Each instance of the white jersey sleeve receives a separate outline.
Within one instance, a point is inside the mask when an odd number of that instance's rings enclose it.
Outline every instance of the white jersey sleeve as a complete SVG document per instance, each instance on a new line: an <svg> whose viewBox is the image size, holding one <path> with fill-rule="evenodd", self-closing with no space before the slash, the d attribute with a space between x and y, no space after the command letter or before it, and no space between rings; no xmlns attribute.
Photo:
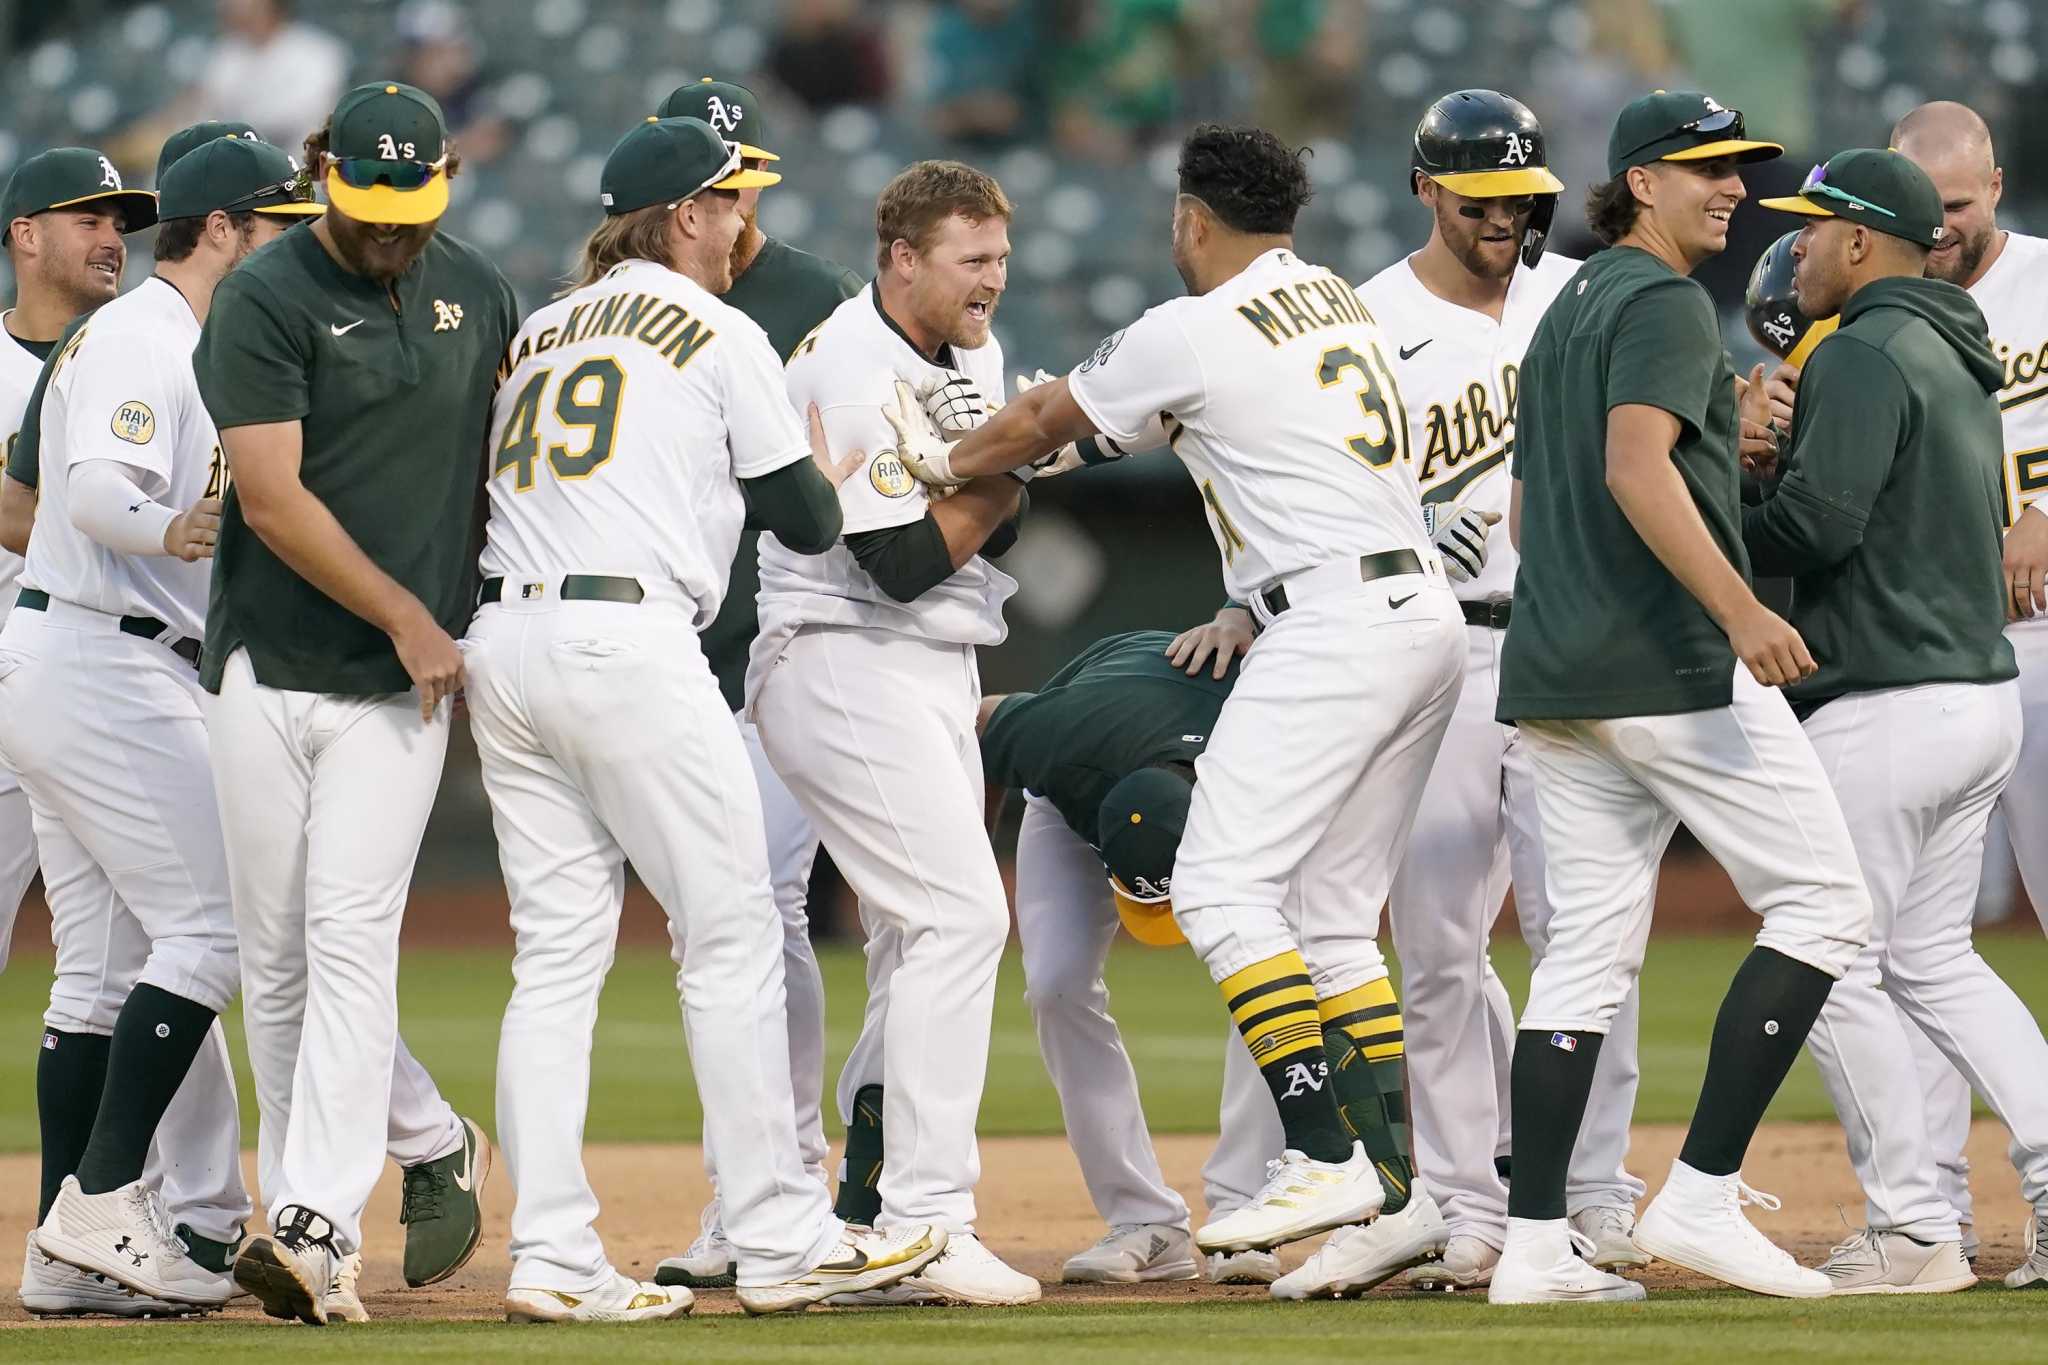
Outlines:
<svg viewBox="0 0 2048 1365"><path fill-rule="evenodd" d="M69 467L93 460L115 461L130 468L139 487L153 499L162 500L169 487L175 445L184 413L183 404L193 384L188 350L182 380L172 372L177 363L166 347L168 339L132 327L89 328L83 347L52 381L63 389L62 432L43 446L41 468L46 481L54 463Z"/></svg>
<svg viewBox="0 0 2048 1365"><path fill-rule="evenodd" d="M857 448L868 453L866 463L840 485L844 536L909 524L923 518L930 502L924 485L911 476L896 454L894 433L884 409L895 402L894 373L881 366L804 365L801 361L793 363L787 380L790 397L805 404L816 403L820 410L829 449L841 456Z"/></svg>
<svg viewBox="0 0 2048 1365"><path fill-rule="evenodd" d="M810 456L806 421L793 410L788 400L782 368L764 332L757 337L741 337L718 370L734 475L741 480L763 476Z"/></svg>
<svg viewBox="0 0 2048 1365"><path fill-rule="evenodd" d="M44 363L10 334L0 335L0 443L4 443L7 460L11 465L26 410ZM0 549L0 622L12 609L16 596L16 584L22 568L22 558ZM0 313L0 329L5 327L5 315Z"/></svg>
<svg viewBox="0 0 2048 1365"><path fill-rule="evenodd" d="M1205 387L1201 358L1182 327L1175 304L1155 306L1130 325L1102 341L1069 377L1069 391L1100 433L1126 449L1143 449L1157 442L1162 413L1184 422L1201 412Z"/></svg>

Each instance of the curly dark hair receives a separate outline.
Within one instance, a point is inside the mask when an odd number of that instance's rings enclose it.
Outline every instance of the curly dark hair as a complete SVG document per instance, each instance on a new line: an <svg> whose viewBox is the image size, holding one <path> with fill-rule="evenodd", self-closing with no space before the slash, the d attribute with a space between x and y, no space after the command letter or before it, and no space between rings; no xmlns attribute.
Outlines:
<svg viewBox="0 0 2048 1365"><path fill-rule="evenodd" d="M1224 224L1235 231L1261 235L1291 235L1299 211L1309 202L1312 192L1302 157L1308 153L1287 148L1272 132L1259 128L1205 124L1197 126L1183 142L1178 165L1179 192L1201 199Z"/></svg>
<svg viewBox="0 0 2048 1365"><path fill-rule="evenodd" d="M1587 190L1585 212L1589 229L1604 245L1613 246L1632 229L1642 206L1631 191L1625 173L1610 180L1593 185Z"/></svg>

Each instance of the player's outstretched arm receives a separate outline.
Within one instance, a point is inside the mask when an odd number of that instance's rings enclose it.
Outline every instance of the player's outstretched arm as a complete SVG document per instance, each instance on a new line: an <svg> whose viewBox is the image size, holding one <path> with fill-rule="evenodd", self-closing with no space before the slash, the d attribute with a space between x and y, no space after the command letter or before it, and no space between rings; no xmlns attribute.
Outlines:
<svg viewBox="0 0 2048 1365"><path fill-rule="evenodd" d="M895 405L883 408L899 441L899 453L907 467L925 483L958 484L975 477L1006 474L1098 431L1072 396L1065 377L1028 389L961 440L948 445L921 411L899 411Z"/></svg>

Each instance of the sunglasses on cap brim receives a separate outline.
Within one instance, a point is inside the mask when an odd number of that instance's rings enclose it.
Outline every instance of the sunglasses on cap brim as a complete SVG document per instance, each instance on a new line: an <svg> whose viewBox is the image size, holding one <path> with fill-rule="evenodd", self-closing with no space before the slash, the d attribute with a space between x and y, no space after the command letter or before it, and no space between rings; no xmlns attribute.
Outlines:
<svg viewBox="0 0 2048 1365"><path fill-rule="evenodd" d="M1801 196L1819 196L1892 218L1898 217L1893 211L1826 182L1826 164L1814 165L1800 188Z"/></svg>
<svg viewBox="0 0 2048 1365"><path fill-rule="evenodd" d="M1621 158L1625 161L1651 146L1686 134L1707 133L1713 134L1726 133L1729 141L1745 141L1745 126L1741 111L1724 109L1710 112L1696 119L1688 121L1648 139L1627 150Z"/></svg>
<svg viewBox="0 0 2048 1365"><path fill-rule="evenodd" d="M324 212L324 207L315 203L311 167L302 167L290 179L255 189L220 208L226 212L252 211L291 214L308 214ZM281 201L276 196L285 196Z"/></svg>
<svg viewBox="0 0 2048 1365"><path fill-rule="evenodd" d="M368 158L333 158L330 169L345 184L356 189L370 189L384 184L395 190L406 191L420 188L446 167L448 158L445 154L433 162L383 160Z"/></svg>

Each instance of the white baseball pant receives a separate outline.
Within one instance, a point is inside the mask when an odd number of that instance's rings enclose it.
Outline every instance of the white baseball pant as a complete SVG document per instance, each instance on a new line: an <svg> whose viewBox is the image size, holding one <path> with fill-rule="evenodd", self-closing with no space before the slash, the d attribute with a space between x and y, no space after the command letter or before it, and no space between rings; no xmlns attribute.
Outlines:
<svg viewBox="0 0 2048 1365"><path fill-rule="evenodd" d="M1856 843L1875 912L1871 942L1833 990L1808 1041L1847 1135L1849 1153L1866 1193L1868 1225L1935 1242L1959 1237L1959 1214L1941 1189L1917 1067L1905 1063L1910 1047L1901 1012L1934 1043L2008 1127L2025 1197L2037 1207L2048 1206L2048 1044L2026 1007L1974 950L1970 931L1990 810L2015 769L2022 721L2017 683L1944 684L1852 694L1831 702L1809 717L1805 727L1831 779Z"/></svg>
<svg viewBox="0 0 2048 1365"><path fill-rule="evenodd" d="M723 1223L744 1286L786 1280L826 1256L842 1233L821 1180L804 1169L795 1130L783 974L783 932L770 890L759 796L744 747L698 645L693 606L674 585L643 583L648 596L638 604L560 600L558 593L511 593L479 610L465 641L469 706L506 879L517 946L498 1059L499 1131L518 1196L512 1219L512 1284L575 1293L604 1282L612 1271L594 1225L599 1205L581 1161L593 1032L601 988L614 956L627 859L669 916L683 1017L708 1134L718 1154Z"/></svg>
<svg viewBox="0 0 2048 1365"><path fill-rule="evenodd" d="M1729 707L1673 714L1586 720L1522 720L1519 729L1535 778L1550 914L1548 947L1534 972L1521 1030L1607 1032L1638 979L1651 920L1652 890L1665 848L1681 819L1729 875L1746 903L1763 921L1755 942L1839 979L1870 937L1871 910L1848 829L1819 760L1781 693L1761 686L1738 663Z"/></svg>
<svg viewBox="0 0 2048 1365"><path fill-rule="evenodd" d="M24 897L38 870L38 854L34 839L33 821L27 797L12 771L0 766L0 971L4 971L10 956L15 922Z"/></svg>
<svg viewBox="0 0 2048 1365"><path fill-rule="evenodd" d="M974 721L980 692L973 648L870 628L807 626L798 631L765 673L751 707L765 749L860 900L864 922L883 933L869 946L870 993L862 1038L841 1077L840 1094L872 1074L876 1050L883 1082L885 1163L880 1185L883 1226L930 1222L958 1232L972 1228L979 1157L973 1133L985 1079L997 967L1009 928L1007 898L982 819L985 793Z"/></svg>

